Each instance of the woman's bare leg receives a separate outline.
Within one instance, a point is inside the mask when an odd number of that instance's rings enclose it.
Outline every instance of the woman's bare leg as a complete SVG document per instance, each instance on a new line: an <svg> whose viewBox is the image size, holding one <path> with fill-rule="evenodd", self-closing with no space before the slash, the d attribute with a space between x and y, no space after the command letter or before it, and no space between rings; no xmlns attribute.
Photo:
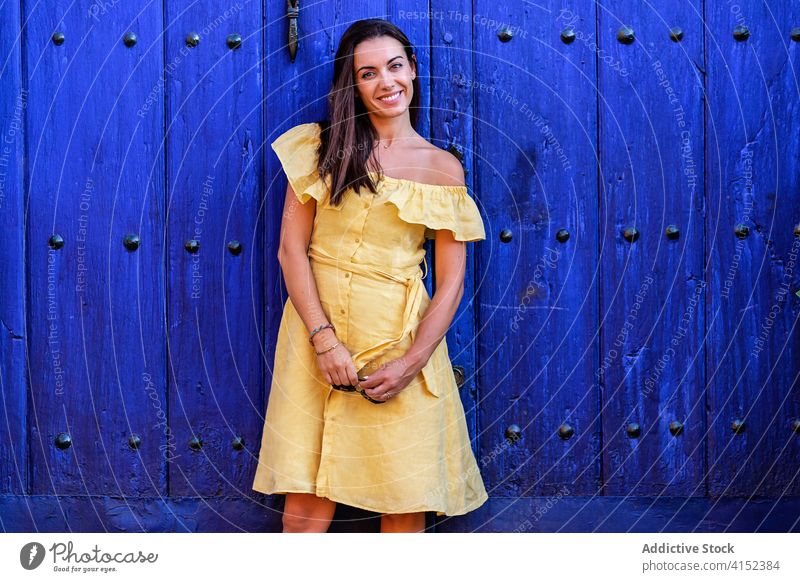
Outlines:
<svg viewBox="0 0 800 582"><path fill-rule="evenodd" d="M329 526L335 512L336 502L308 493L287 493L283 515L283 533L313 532L322 533L327 532Z"/></svg>
<svg viewBox="0 0 800 582"><path fill-rule="evenodd" d="M383 514L381 517L381 533L413 533L425 531L425 512L416 512L418 513L394 514Z"/></svg>

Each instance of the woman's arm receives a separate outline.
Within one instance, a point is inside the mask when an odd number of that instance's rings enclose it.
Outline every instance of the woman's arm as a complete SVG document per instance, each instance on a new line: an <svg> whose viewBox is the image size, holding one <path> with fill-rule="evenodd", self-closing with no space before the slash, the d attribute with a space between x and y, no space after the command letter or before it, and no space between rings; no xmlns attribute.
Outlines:
<svg viewBox="0 0 800 582"><path fill-rule="evenodd" d="M278 258L288 293L294 307L310 334L315 327L328 322L328 318L323 311L308 257L308 250L316 208L316 201L312 198L301 204L288 184L281 224ZM347 348L340 344L337 348L317 356L319 367L327 382L354 386L358 381L352 358ZM316 352L323 351L339 341L332 329L326 328L314 335L312 341ZM298 338L298 341L306 341L306 338Z"/></svg>
<svg viewBox="0 0 800 582"><path fill-rule="evenodd" d="M466 244L460 241L456 241L452 232L448 230L437 230L435 241L435 255L436 289L429 305L424 312L423 317L417 329L414 342L403 357L413 378L424 367L449 328L463 296L466 261Z"/></svg>
<svg viewBox="0 0 800 582"><path fill-rule="evenodd" d="M403 358L413 378L426 364L450 326L463 296L466 261L466 246L465 242L455 240L453 232L443 229L436 231L434 249L435 255L436 287L434 295L417 329L414 342ZM431 161L431 166L440 169L440 173L432 179L437 182L444 181L448 184L457 185L464 185L465 181L464 169L459 159L446 150L436 150L436 159Z"/></svg>

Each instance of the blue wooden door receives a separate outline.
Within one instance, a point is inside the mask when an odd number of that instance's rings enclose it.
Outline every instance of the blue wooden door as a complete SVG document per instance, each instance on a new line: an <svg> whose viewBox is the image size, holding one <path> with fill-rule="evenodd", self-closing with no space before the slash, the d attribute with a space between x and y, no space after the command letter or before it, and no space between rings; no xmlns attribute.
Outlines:
<svg viewBox="0 0 800 582"><path fill-rule="evenodd" d="M485 514L468 517L476 528L491 514L493 531L598 531L714 529L716 520L735 530L796 528L798 481L794 467L800 455L798 392L800 353L795 326L800 308L796 262L800 248L798 177L797 65L800 61L800 8L783 3L668 3L657 8L613 0L601 3L576 1L510 4L499 11L494 3L476 3L476 15L494 15L498 26L472 24L474 62L458 79L473 100L476 176L474 186L489 221L492 239L476 248L477 398L480 463L493 495ZM781 517L780 504L788 502L791 512ZM748 506L754 496L766 501Z"/></svg>
<svg viewBox="0 0 800 582"><path fill-rule="evenodd" d="M292 125L322 118L338 39L353 20L376 16L394 21L416 45L423 92L419 132L463 159L468 186L484 217L488 240L470 245L465 297L447 337L476 454L491 499L475 513L434 523L438 531L776 530L797 528L800 444L798 223L800 6L784 2L675 2L654 8L622 1L418 2L302 3L296 13L283 2L78 2L47 6L18 2L1 4L0 199L6 226L0 230L2 437L0 448L0 520L7 531L279 531L282 500L251 491L285 291L275 257L286 181L268 144ZM340 506L333 529L376 530L375 515Z"/></svg>

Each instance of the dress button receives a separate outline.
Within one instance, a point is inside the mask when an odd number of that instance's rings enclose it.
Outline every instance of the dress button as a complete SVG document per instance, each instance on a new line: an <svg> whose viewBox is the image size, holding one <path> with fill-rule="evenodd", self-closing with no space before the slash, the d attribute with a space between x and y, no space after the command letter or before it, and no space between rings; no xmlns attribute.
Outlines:
<svg viewBox="0 0 800 582"><path fill-rule="evenodd" d="M358 243L360 242L360 239L359 238L355 238L355 242Z"/></svg>
<svg viewBox="0 0 800 582"><path fill-rule="evenodd" d="M350 276L350 272L346 272L345 274L345 278L349 278Z"/></svg>
<svg viewBox="0 0 800 582"><path fill-rule="evenodd" d="M347 311L343 308L341 308L340 311L341 314L345 314L346 312Z"/></svg>

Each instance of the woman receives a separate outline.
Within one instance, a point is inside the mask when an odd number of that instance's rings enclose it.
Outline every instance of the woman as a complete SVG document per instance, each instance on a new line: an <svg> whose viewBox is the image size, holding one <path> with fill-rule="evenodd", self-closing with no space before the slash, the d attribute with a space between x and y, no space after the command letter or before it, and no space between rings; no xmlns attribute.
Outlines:
<svg viewBox="0 0 800 582"><path fill-rule="evenodd" d="M278 254L288 293L277 341L271 390L253 489L265 493L286 493L283 532L327 532L337 502L381 513L381 532L417 532L425 529L425 511L436 511L438 515L460 515L479 507L488 498L471 448L463 410L444 338L462 296L466 260L465 243L486 238L477 206L467 193L462 166L455 156L430 144L414 131L419 91L415 55L408 39L397 27L381 19L357 21L343 35L335 58L333 87L329 96L330 122L300 124L288 130L272 143L288 179ZM425 238L435 238L436 291L430 299L421 280Z"/></svg>

